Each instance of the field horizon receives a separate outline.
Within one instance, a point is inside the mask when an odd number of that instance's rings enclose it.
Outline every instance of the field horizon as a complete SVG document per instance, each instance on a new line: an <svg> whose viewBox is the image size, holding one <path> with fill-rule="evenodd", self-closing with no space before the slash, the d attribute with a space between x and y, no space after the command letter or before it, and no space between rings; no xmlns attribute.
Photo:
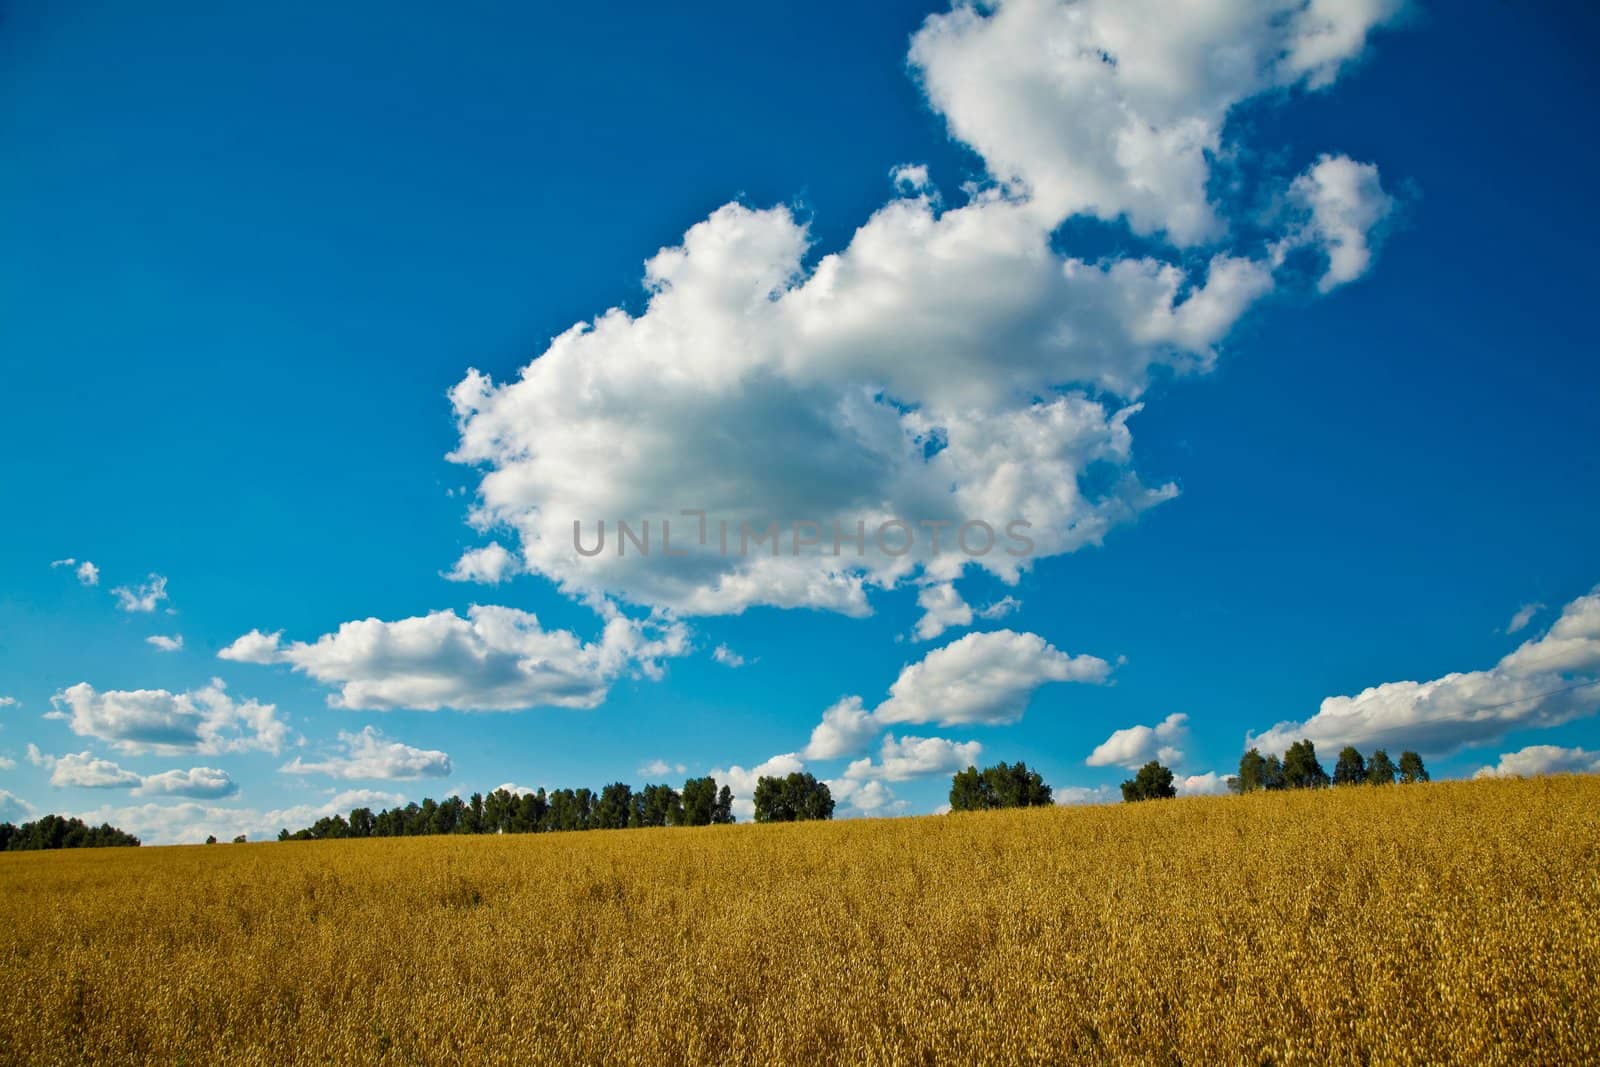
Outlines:
<svg viewBox="0 0 1600 1067"><path fill-rule="evenodd" d="M21 1063L866 1062L1591 1062L1600 1056L1600 1009L1590 987L1600 962L1600 777L1559 777L1451 782L821 823L9 853L0 859L6 929L0 974L13 999L0 1030L0 1061Z"/></svg>

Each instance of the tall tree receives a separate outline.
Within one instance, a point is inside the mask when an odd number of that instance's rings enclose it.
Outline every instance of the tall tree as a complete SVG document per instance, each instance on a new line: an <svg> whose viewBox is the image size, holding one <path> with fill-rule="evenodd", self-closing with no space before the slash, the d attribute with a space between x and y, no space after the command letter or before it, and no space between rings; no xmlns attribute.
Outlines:
<svg viewBox="0 0 1600 1067"><path fill-rule="evenodd" d="M1134 802L1155 799L1172 798L1176 796L1173 772L1156 760L1151 760L1139 769L1134 778L1123 782L1121 786L1122 795L1125 802Z"/></svg>
<svg viewBox="0 0 1600 1067"><path fill-rule="evenodd" d="M1352 746L1346 746L1340 752L1333 775L1333 785L1362 784L1366 782L1367 770L1361 753Z"/></svg>
<svg viewBox="0 0 1600 1067"><path fill-rule="evenodd" d="M949 800L952 811L984 810L994 806L983 776L974 765L969 765L967 769L953 774Z"/></svg>
<svg viewBox="0 0 1600 1067"><path fill-rule="evenodd" d="M725 824L732 824L735 820L733 812L733 797L730 786L724 784L718 792L716 806L713 813L712 823L720 825Z"/></svg>
<svg viewBox="0 0 1600 1067"><path fill-rule="evenodd" d="M794 772L783 778L764 776L758 779L754 796L755 822L777 822L831 819L835 803L827 785L806 772Z"/></svg>
<svg viewBox="0 0 1600 1067"><path fill-rule="evenodd" d="M1265 788L1265 776L1266 760L1257 748L1253 747L1241 756L1237 780L1239 793L1250 792Z"/></svg>
<svg viewBox="0 0 1600 1067"><path fill-rule="evenodd" d="M596 829L620 829L628 826L632 820L634 805L633 791L627 783L614 782L604 786L595 805L591 822L592 827Z"/></svg>
<svg viewBox="0 0 1600 1067"><path fill-rule="evenodd" d="M1385 749L1376 749L1367 767L1367 780L1370 784L1379 785L1387 785L1394 784L1397 774L1395 766Z"/></svg>
<svg viewBox="0 0 1600 1067"><path fill-rule="evenodd" d="M1429 775L1419 754L1409 750L1402 753L1399 763L1399 780L1403 783L1416 783L1429 781Z"/></svg>
<svg viewBox="0 0 1600 1067"><path fill-rule="evenodd" d="M1290 745L1283 755L1283 776L1288 788L1319 788L1329 785L1329 777L1317 759L1314 744L1307 738Z"/></svg>

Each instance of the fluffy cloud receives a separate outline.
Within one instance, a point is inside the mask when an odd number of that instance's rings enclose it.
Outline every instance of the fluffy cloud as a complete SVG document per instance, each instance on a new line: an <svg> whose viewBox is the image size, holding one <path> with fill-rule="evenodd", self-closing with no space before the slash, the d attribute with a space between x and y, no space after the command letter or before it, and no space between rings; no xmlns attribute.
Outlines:
<svg viewBox="0 0 1600 1067"><path fill-rule="evenodd" d="M1551 745L1533 745L1501 756L1498 764L1481 768L1475 773L1474 777L1532 777L1541 775L1565 773L1600 773L1600 753L1579 748L1567 748Z"/></svg>
<svg viewBox="0 0 1600 1067"><path fill-rule="evenodd" d="M20 702L16 698L8 696L0 697L0 708L20 706Z"/></svg>
<svg viewBox="0 0 1600 1067"><path fill-rule="evenodd" d="M1545 636L1527 641L1487 670L1449 674L1429 682L1401 681L1377 685L1353 697L1337 696L1323 700L1317 713L1303 722L1282 722L1247 741L1265 751L1279 751L1303 736L1333 751L1346 744L1364 748L1414 749L1424 753L1444 754L1468 745L1492 742L1512 730L1551 726L1596 712L1600 702L1600 660L1600 588L1570 602Z"/></svg>
<svg viewBox="0 0 1600 1067"><path fill-rule="evenodd" d="M51 568L69 567L74 568L74 573L81 585L89 587L98 585L100 576L99 569L93 562L86 560L81 561L71 558L52 561Z"/></svg>
<svg viewBox="0 0 1600 1067"><path fill-rule="evenodd" d="M523 566L590 604L609 597L687 615L736 614L756 604L869 614L871 591L914 582L923 590L922 638L971 620L949 584L973 567L1014 583L1033 560L1099 544L1109 532L1176 494L1173 484L1145 485L1133 468L1131 420L1153 374L1205 373L1238 319L1275 288L1279 258L1265 240L1195 253L1078 258L1053 248L1052 237L1068 214L1121 219L1179 245L1226 237L1225 212L1206 198L1212 156L1226 153L1221 134L1232 106L1259 93L1329 83L1396 5L1375 0L1357 6L1290 0L1189 6L1016 0L966 5L928 21L915 37L910 59L954 135L978 149L993 177L947 207L923 166L896 167L893 196L837 252L812 257L810 232L786 209L723 205L645 263L646 307L636 315L617 307L567 330L504 384L472 369L450 392L460 432L452 460L481 469L472 522L516 535ZM1345 279L1368 257L1369 170L1329 157L1283 194L1295 209L1295 240L1328 252L1328 284ZM1033 551L959 552L955 536L966 522L1023 523ZM723 534L799 520L782 528L786 551L723 551ZM871 535L891 518L928 527L902 555ZM615 537L617 521L649 527L650 553ZM613 536L589 556L603 521ZM572 536L578 524L590 531L580 553Z"/></svg>
<svg viewBox="0 0 1600 1067"><path fill-rule="evenodd" d="M640 776L650 778L660 778L671 774L684 775L688 768L683 763L671 764L661 759L655 759L641 765L636 771Z"/></svg>
<svg viewBox="0 0 1600 1067"><path fill-rule="evenodd" d="M1058 786L1053 788L1053 799L1055 804L1061 806L1072 806L1090 804L1103 804L1117 802L1121 800L1119 791L1113 787L1101 785L1092 787L1076 786Z"/></svg>
<svg viewBox="0 0 1600 1067"><path fill-rule="evenodd" d="M321 774L349 780L394 780L427 777L445 777L453 773L450 757L444 751L420 749L389 739L369 725L358 733L339 732L340 754L318 761L307 761L298 756L280 769L285 774Z"/></svg>
<svg viewBox="0 0 1600 1067"><path fill-rule="evenodd" d="M146 642L162 652L173 652L181 650L184 646L182 634L168 636L164 635L151 635L146 638Z"/></svg>
<svg viewBox="0 0 1600 1067"><path fill-rule="evenodd" d="M615 678L632 671L654 678L662 675L661 661L688 652L687 629L669 620L638 621L612 613L598 641L586 643L569 631L543 629L535 615L511 608L473 605L464 618L449 610L388 622L374 618L343 623L337 631L310 642L283 643L280 636L251 631L218 654L224 658L252 662L282 662L339 691L329 703L354 710L423 709L512 710L543 706L590 708L602 702Z"/></svg>
<svg viewBox="0 0 1600 1067"><path fill-rule="evenodd" d="M1541 603L1530 603L1522 606L1516 611L1505 629L1507 634L1515 634L1526 628L1537 614L1544 610L1545 605Z"/></svg>
<svg viewBox="0 0 1600 1067"><path fill-rule="evenodd" d="M1226 777L1213 772L1207 772L1202 774L1175 777L1175 785L1178 795L1183 796L1202 795L1206 796L1225 795L1230 792Z"/></svg>
<svg viewBox="0 0 1600 1067"><path fill-rule="evenodd" d="M168 595L166 591L167 578L152 573L144 584L131 587L117 587L110 590L117 599L119 610L134 613L152 613L161 602L168 600Z"/></svg>
<svg viewBox="0 0 1600 1067"><path fill-rule="evenodd" d="M1072 214L1126 220L1137 234L1164 234L1181 246L1221 237L1227 226L1207 194L1211 158L1224 153L1224 124L1231 107L1260 93L1300 85L1318 89L1333 81L1343 65L1359 56L1371 31L1398 12L1402 0L1266 0L1175 5L1157 0L1009 0L995 5L960 3L948 14L930 17L913 39L910 57L935 107L944 114L954 135L981 153L993 178L1027 191L1043 224L1051 227Z"/></svg>
<svg viewBox="0 0 1600 1067"><path fill-rule="evenodd" d="M1117 766L1136 769L1154 758L1169 765L1182 761L1183 753L1179 746L1185 743L1187 735L1187 715L1175 712L1154 727L1139 725L1114 731L1107 740L1095 748L1085 762L1090 766Z"/></svg>
<svg viewBox="0 0 1600 1067"><path fill-rule="evenodd" d="M973 611L949 581L922 586L916 601L924 613L915 625L913 636L918 640L929 640L942 634L948 628L969 626L973 618Z"/></svg>
<svg viewBox="0 0 1600 1067"><path fill-rule="evenodd" d="M1373 243L1395 208L1393 199L1383 190L1376 166L1356 162L1345 156L1325 156L1292 183L1288 201L1307 218L1275 250L1279 257L1293 247L1312 244L1326 256L1327 266L1316 287L1324 293L1364 275L1371 264Z"/></svg>
<svg viewBox="0 0 1600 1067"><path fill-rule="evenodd" d="M237 792L237 786L226 772L215 768L197 767L184 770L173 770L145 776L124 769L114 762L94 757L89 751L55 757L41 753L36 746L29 744L28 760L35 765L52 770L50 784L55 787L102 789L122 788L133 789L140 795L170 795L203 798L221 798Z"/></svg>
<svg viewBox="0 0 1600 1067"><path fill-rule="evenodd" d="M955 742L945 738L905 737L897 740L892 734L885 737L881 746L879 760L876 764L869 758L851 762L844 775L846 780L869 780L900 781L923 776L954 773L978 762L983 749L979 742Z"/></svg>
<svg viewBox="0 0 1600 1067"><path fill-rule="evenodd" d="M833 759L853 754L861 749L882 727L865 707L860 696L847 696L824 711L821 722L814 728L810 741L801 754L808 759Z"/></svg>
<svg viewBox="0 0 1600 1067"><path fill-rule="evenodd" d="M497 584L518 573L519 565L516 556L495 541L486 546L468 551L461 556L451 571L444 576L451 581Z"/></svg>
<svg viewBox="0 0 1600 1067"><path fill-rule="evenodd" d="M222 798L235 794L239 788L225 770L206 767L194 767L184 770L173 770L143 777L136 792L141 795L161 795L208 799Z"/></svg>
<svg viewBox="0 0 1600 1067"><path fill-rule="evenodd" d="M968 635L928 654L923 660L905 667L891 688L889 697L873 713L880 723L937 723L945 726L977 723L992 725L1018 721L1036 689L1049 682L1103 682L1111 672L1107 661L1088 655L1071 656L1057 649L1036 634L1002 630Z"/></svg>
<svg viewBox="0 0 1600 1067"><path fill-rule="evenodd" d="M1019 610L1022 605L1021 601L1011 595L1007 595L976 612L979 617L986 620L995 620L1003 618Z"/></svg>
<svg viewBox="0 0 1600 1067"><path fill-rule="evenodd" d="M796 753L785 753L771 757L762 763L748 769L738 765L714 769L709 774L721 785L727 785L734 796L733 811L737 817L748 820L754 817L753 793L760 777L783 777L789 774L804 771L805 765Z"/></svg>
<svg viewBox="0 0 1600 1067"><path fill-rule="evenodd" d="M277 753L288 740L288 725L278 717L275 706L251 700L240 702L229 697L221 680L214 678L209 686L192 692L174 693L165 690L97 691L87 683L80 683L55 694L48 717L65 720L76 735L107 741L123 752L169 755L187 752L216 753L261 750Z"/></svg>
<svg viewBox="0 0 1600 1067"><path fill-rule="evenodd" d="M346 815L355 807L381 808L403 804L406 798L402 794L361 789L340 793L320 804L304 804L269 810L208 805L191 802L167 804L153 802L127 806L106 806L75 814L90 824L107 822L133 833L149 844L198 843L211 834L224 841L241 834L253 840L270 840L281 829L296 829L308 825L325 816Z"/></svg>

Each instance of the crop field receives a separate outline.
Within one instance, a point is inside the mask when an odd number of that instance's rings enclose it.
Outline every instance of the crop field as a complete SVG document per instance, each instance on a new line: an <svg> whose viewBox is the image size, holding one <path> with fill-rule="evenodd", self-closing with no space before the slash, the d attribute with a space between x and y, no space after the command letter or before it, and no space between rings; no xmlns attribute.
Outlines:
<svg viewBox="0 0 1600 1067"><path fill-rule="evenodd" d="M0 1062L36 1064L119 1063L1016 1063L1600 1062L1600 777L1565 777L1342 789L892 820L490 837L444 837L0 854Z"/></svg>

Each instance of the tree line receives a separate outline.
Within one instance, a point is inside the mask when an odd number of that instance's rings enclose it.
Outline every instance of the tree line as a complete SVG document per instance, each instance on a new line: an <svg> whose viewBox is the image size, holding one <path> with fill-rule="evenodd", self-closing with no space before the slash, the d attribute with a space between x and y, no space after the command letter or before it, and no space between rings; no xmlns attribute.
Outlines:
<svg viewBox="0 0 1600 1067"><path fill-rule="evenodd" d="M140 846L140 839L106 823L97 827L89 825L77 818L47 814L39 819L16 826L8 822L0 823L0 851L47 850L55 849Z"/></svg>

